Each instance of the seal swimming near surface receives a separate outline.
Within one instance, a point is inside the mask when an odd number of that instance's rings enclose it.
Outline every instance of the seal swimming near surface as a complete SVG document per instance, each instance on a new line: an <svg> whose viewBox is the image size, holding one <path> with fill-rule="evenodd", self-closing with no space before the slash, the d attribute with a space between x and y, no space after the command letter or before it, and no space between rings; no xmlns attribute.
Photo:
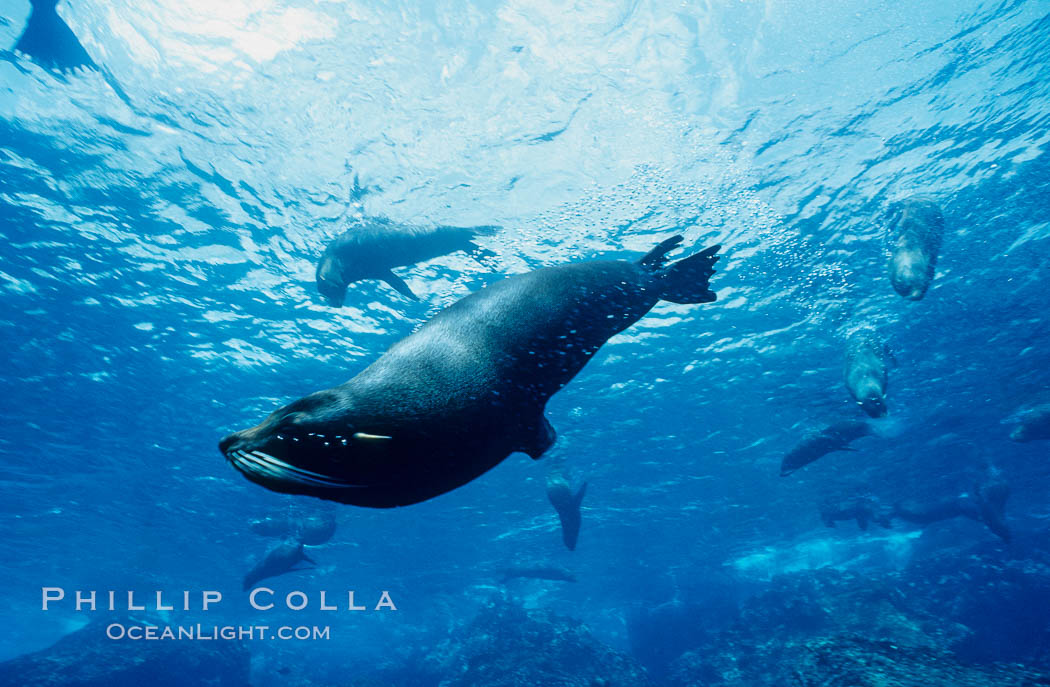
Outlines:
<svg viewBox="0 0 1050 687"><path fill-rule="evenodd" d="M559 466L548 473L546 481L546 491L548 499L557 512L561 527L563 541L566 547L571 551L575 550L582 521L580 509L587 487L587 481L573 494L563 468Z"/></svg>
<svg viewBox="0 0 1050 687"><path fill-rule="evenodd" d="M888 239L891 255L889 270L892 284L897 293L907 299L917 301L924 297L934 277L937 260L941 245L944 227L944 218L939 206L929 198L914 196L894 204L889 211Z"/></svg>
<svg viewBox="0 0 1050 687"><path fill-rule="evenodd" d="M818 431L806 435L799 444L786 454L782 460L780 474L786 476L832 452L839 451L854 451L849 446L852 441L870 435L872 431L868 422L856 420L847 420L830 425Z"/></svg>
<svg viewBox="0 0 1050 687"><path fill-rule="evenodd" d="M1019 421L1010 434L1010 440L1023 443L1035 440L1050 440L1050 404L1042 404L1027 409L1020 414Z"/></svg>
<svg viewBox="0 0 1050 687"><path fill-rule="evenodd" d="M466 484L519 450L538 460L555 441L555 431L543 414L549 398L567 384L610 337L628 328L661 300L684 304L711 303L717 297L709 288L719 245L668 264L666 255L684 240L677 234L657 246L638 261L600 260L548 267L510 277L467 296L443 310L349 381L337 387L310 394L271 413L260 425L225 436L218 445L226 459L248 479L277 492L309 495L353 505L382 508L408 505L429 499Z"/></svg>
<svg viewBox="0 0 1050 687"><path fill-rule="evenodd" d="M847 340L844 374L845 385L853 398L869 416L876 418L885 416L887 412L885 398L888 379L888 350L886 345L873 328L865 327L852 333Z"/></svg>
<svg viewBox="0 0 1050 687"><path fill-rule="evenodd" d="M272 547L263 558L248 572L243 581L243 589L247 590L263 579L277 576L290 572L310 568L295 568L297 564L304 562L315 564L304 552L302 543L294 540L285 540Z"/></svg>
<svg viewBox="0 0 1050 687"><path fill-rule="evenodd" d="M481 226L469 227L447 226L428 227L399 225L389 220L374 218L355 225L328 244L316 268L317 288L328 304L334 307L342 307L348 285L353 282L368 279L378 279L384 281L407 298L419 300L402 279L392 272L392 268L407 266L459 251L464 251L483 264L495 258L495 254L474 242L478 237L493 234L499 226Z"/></svg>
<svg viewBox="0 0 1050 687"><path fill-rule="evenodd" d="M60 72L68 72L79 68L98 69L73 32L56 11L58 0L31 0L31 12L25 29L15 45L14 50L28 56L44 68Z"/></svg>

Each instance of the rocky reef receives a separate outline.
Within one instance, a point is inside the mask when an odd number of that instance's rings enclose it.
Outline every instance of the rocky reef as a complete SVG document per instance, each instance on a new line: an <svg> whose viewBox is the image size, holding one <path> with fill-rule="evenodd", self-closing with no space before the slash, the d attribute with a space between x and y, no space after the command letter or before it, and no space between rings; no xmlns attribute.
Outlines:
<svg viewBox="0 0 1050 687"><path fill-rule="evenodd" d="M971 550L962 556L958 550L915 561L903 570L874 575L824 569L779 577L766 590L743 603L734 621L670 663L664 682L672 687L727 687L731 685L771 686L888 687L1050 685L1050 567L1030 558L1012 559L1002 551Z"/></svg>
<svg viewBox="0 0 1050 687"><path fill-rule="evenodd" d="M448 687L532 687L536 685L547 685L561 687L647 687L651 685L643 669L634 659L613 650L595 639L587 627L580 622L547 612L527 612L518 606L504 602L499 602L482 611L463 631L457 651L452 661L450 679L442 683Z"/></svg>
<svg viewBox="0 0 1050 687"><path fill-rule="evenodd" d="M47 649L20 656L0 664L0 687L165 687L180 687L186 685L207 685L211 687L249 687L249 654L247 648L235 641L194 642L186 641L117 641L106 638L106 622L98 621L68 635Z"/></svg>

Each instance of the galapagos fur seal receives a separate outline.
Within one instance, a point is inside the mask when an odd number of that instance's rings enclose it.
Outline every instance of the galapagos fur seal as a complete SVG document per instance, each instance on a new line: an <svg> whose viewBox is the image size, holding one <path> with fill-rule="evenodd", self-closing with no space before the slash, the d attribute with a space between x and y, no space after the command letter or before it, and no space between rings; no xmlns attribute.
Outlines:
<svg viewBox="0 0 1050 687"><path fill-rule="evenodd" d="M334 307L342 307L348 285L353 282L368 279L378 279L384 281L404 296L415 301L419 299L403 280L392 272L392 268L411 265L458 251L465 251L484 265L495 258L495 254L474 242L478 237L489 235L498 230L499 226L481 226L469 227L447 226L426 227L402 225L380 218L374 218L355 225L328 244L316 268L317 288L328 304Z"/></svg>
<svg viewBox="0 0 1050 687"><path fill-rule="evenodd" d="M575 550L582 521L580 509L587 487L587 482L583 483L577 491L573 493L562 466L549 470L546 481L546 491L548 499L557 512L561 527L563 542L570 551Z"/></svg>
<svg viewBox="0 0 1050 687"><path fill-rule="evenodd" d="M302 543L294 540L285 540L272 547L260 561L248 572L243 581L243 589L247 590L263 579L278 576L292 571L310 569L294 567L299 563L304 562L316 565L304 552Z"/></svg>
<svg viewBox="0 0 1050 687"><path fill-rule="evenodd" d="M1050 404L1041 404L1027 409L1020 414L1017 425L1011 430L1010 439L1014 441L1023 443L1035 440L1050 440Z"/></svg>
<svg viewBox="0 0 1050 687"><path fill-rule="evenodd" d="M867 530L871 522L875 522L884 528L890 528L892 524L892 512L881 505L876 498L868 496L863 496L841 502L825 501L820 504L819 511L821 520L828 528L835 528L838 521L855 520L859 528L863 531Z"/></svg>
<svg viewBox="0 0 1050 687"><path fill-rule="evenodd" d="M908 300L917 301L924 297L934 277L944 229L944 219L940 208L933 200L920 196L914 196L894 204L889 210L888 239L891 255L889 269L892 285L897 293Z"/></svg>
<svg viewBox="0 0 1050 687"><path fill-rule="evenodd" d="M26 27L14 47L15 51L28 56L44 68L61 73L74 71L79 68L90 69L99 69L73 32L57 12L58 0L30 0L31 10Z"/></svg>
<svg viewBox="0 0 1050 687"><path fill-rule="evenodd" d="M853 398L870 417L877 418L885 416L887 412L885 398L888 380L888 349L885 343L872 327L864 327L852 333L847 340L844 376L845 385Z"/></svg>
<svg viewBox="0 0 1050 687"><path fill-rule="evenodd" d="M709 285L719 249L717 245L670 263L666 255L682 243L682 235L667 238L638 261L600 260L548 267L510 277L465 297L443 310L357 375L340 386L310 394L271 413L260 425L225 436L218 445L226 459L248 479L277 492L309 495L353 505L382 508L408 505L429 499L467 484L518 450L538 460L555 441L555 431L543 414L549 398L568 383L610 337L628 328L661 300L686 304L709 303L717 299Z"/></svg>
<svg viewBox="0 0 1050 687"><path fill-rule="evenodd" d="M786 476L832 452L839 451L854 451L849 446L852 441L870 435L872 431L868 422L856 420L846 420L828 426L818 431L806 435L799 444L786 454L782 460L780 472L781 476Z"/></svg>
<svg viewBox="0 0 1050 687"><path fill-rule="evenodd" d="M894 505L893 517L915 524L925 526L941 521L962 517L982 523L993 533L1005 542L1010 543L1012 536L1005 518L1005 508L1010 489L1007 483L1000 478L995 477L989 480L976 483L971 493L965 492L956 496L927 502L920 502L913 500L901 501Z"/></svg>
<svg viewBox="0 0 1050 687"><path fill-rule="evenodd" d="M337 526L335 515L331 513L303 516L299 517L289 516L278 517L270 516L252 521L250 525L253 532L262 536L273 537L284 539L292 538L308 546L319 546L328 542L335 533Z"/></svg>

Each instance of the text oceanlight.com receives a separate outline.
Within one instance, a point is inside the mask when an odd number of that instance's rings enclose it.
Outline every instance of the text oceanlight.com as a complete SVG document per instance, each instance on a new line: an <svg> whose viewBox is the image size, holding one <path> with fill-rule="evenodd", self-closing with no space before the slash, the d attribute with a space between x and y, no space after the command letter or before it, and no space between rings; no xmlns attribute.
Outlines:
<svg viewBox="0 0 1050 687"><path fill-rule="evenodd" d="M177 626L129 625L113 622L106 627L106 636L112 640L148 641L153 640L192 640L196 641L223 640L251 641L262 640L294 641L325 640L330 639L330 628L326 626L285 626L273 627L265 625L231 626L181 625Z"/></svg>

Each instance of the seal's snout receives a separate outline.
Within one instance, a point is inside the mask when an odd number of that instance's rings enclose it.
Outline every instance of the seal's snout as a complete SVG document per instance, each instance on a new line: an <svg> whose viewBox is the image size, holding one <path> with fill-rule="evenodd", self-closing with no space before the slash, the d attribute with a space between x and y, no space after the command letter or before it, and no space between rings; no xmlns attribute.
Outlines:
<svg viewBox="0 0 1050 687"><path fill-rule="evenodd" d="M230 450L234 447L238 439L238 433L232 433L221 439L218 445L220 452L225 455L229 454Z"/></svg>
<svg viewBox="0 0 1050 687"><path fill-rule="evenodd" d="M887 413L887 408L884 400L880 397L876 395L871 395L863 400L861 403L862 408L869 416L877 418L884 417Z"/></svg>

